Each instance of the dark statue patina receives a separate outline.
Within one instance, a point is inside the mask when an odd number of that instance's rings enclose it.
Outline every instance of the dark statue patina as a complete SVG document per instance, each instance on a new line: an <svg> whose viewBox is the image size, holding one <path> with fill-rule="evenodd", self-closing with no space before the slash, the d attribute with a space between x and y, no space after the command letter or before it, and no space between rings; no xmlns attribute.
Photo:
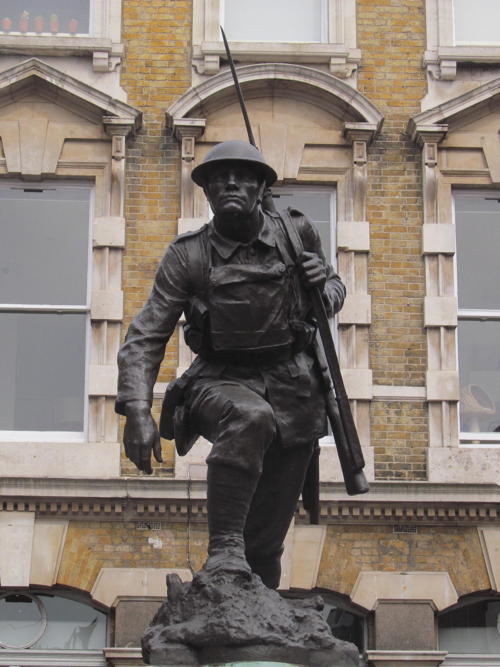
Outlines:
<svg viewBox="0 0 500 667"><path fill-rule="evenodd" d="M324 386L312 349L316 334L309 291L318 287L329 316L340 310L346 293L342 282L324 256L317 231L303 214L291 209L284 214L297 231L304 249L296 259L281 214L261 207L265 189L275 181L277 175L254 146L239 140L216 145L193 171L192 179L203 188L215 217L201 229L179 236L169 247L159 267L149 299L131 325L119 355L120 377L116 411L126 416L124 443L127 456L145 473L151 473L151 453L161 462L160 434L151 414L152 390L167 343L183 311L186 317L185 340L198 356L187 372L167 388L160 425L161 434L175 438L179 453L186 453L200 434L213 444L207 460L208 560L190 585L170 577L168 598L145 635L143 647L146 660L164 664L194 664L223 659L278 659L317 665L358 665L356 648L333 638L321 616L319 600L290 604L273 591L280 583L282 546L304 484L305 475L319 438L326 434Z"/></svg>

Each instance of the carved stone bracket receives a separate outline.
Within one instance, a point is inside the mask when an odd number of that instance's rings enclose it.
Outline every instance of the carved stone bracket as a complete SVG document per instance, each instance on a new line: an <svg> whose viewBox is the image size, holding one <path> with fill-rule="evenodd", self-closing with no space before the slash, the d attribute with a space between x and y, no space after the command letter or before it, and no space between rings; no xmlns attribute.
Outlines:
<svg viewBox="0 0 500 667"><path fill-rule="evenodd" d="M366 165L367 159L367 147L371 142L379 129L376 124L366 123L360 123L352 122L344 124L344 134L347 139L353 146L353 164L357 166L362 166Z"/></svg>
<svg viewBox="0 0 500 667"><path fill-rule="evenodd" d="M379 124L364 122L346 122L344 125L344 135L351 143L355 141L365 142L368 146L369 145L380 129L381 122Z"/></svg>
<svg viewBox="0 0 500 667"><path fill-rule="evenodd" d="M348 79L357 70L358 66L358 62L351 62L345 57L330 57L329 67L330 73L335 76L342 79Z"/></svg>
<svg viewBox="0 0 500 667"><path fill-rule="evenodd" d="M107 134L112 137L112 156L114 160L123 160L125 157L125 138L134 131L134 121L130 119L125 119L114 117L103 117L103 123Z"/></svg>
<svg viewBox="0 0 500 667"><path fill-rule="evenodd" d="M408 125L408 133L413 141L419 146L424 149L428 146L437 146L447 134L448 128L448 124L437 124L427 125L415 124L411 119ZM428 166L434 166L436 162L437 152L437 147L435 152L434 149L430 149L428 156L430 163Z"/></svg>
<svg viewBox="0 0 500 667"><path fill-rule="evenodd" d="M196 139L203 135L205 128L206 120L201 118L189 118L177 119L173 118L172 125L174 135L181 144L181 159L185 162L191 162L195 156L195 147Z"/></svg>

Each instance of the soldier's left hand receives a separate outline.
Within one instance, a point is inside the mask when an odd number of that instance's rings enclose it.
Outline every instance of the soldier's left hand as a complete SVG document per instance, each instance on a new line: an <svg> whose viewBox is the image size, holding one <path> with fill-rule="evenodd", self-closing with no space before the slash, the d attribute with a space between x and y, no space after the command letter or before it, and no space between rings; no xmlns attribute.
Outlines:
<svg viewBox="0 0 500 667"><path fill-rule="evenodd" d="M317 286L322 292L326 282L326 271L324 263L319 256L315 253L303 251L298 258L298 267L306 289L311 289Z"/></svg>

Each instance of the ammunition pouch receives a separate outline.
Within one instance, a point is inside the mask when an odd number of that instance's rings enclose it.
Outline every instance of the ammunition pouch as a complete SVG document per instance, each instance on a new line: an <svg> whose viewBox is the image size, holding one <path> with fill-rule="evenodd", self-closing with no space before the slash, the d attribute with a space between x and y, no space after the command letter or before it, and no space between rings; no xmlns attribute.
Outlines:
<svg viewBox="0 0 500 667"><path fill-rule="evenodd" d="M290 320L290 327L293 333L294 339L292 348L294 353L298 353L303 351L310 347L314 343L316 336L317 326L308 322L300 320Z"/></svg>
<svg viewBox="0 0 500 667"><path fill-rule="evenodd" d="M180 456L184 456L189 452L199 435L193 427L190 422L184 400L186 386L189 379L182 376L167 385L162 405L159 427L160 436L170 440L174 439L177 452Z"/></svg>
<svg viewBox="0 0 500 667"><path fill-rule="evenodd" d="M186 313L187 323L183 326L184 339L189 348L196 354L202 353L209 348L209 341L210 337L208 331L209 315L207 306L199 297L195 297L191 302Z"/></svg>

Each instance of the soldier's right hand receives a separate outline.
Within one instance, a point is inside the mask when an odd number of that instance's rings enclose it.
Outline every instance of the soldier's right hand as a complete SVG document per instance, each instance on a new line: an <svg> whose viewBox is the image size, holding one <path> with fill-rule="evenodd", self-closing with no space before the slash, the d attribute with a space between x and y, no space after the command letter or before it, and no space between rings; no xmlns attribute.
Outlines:
<svg viewBox="0 0 500 667"><path fill-rule="evenodd" d="M152 474L151 457L152 451L157 462L162 462L161 448L159 431L151 413L148 401L130 401L125 404L126 420L124 432L124 442L125 452L127 456L136 466L140 470L148 474Z"/></svg>

